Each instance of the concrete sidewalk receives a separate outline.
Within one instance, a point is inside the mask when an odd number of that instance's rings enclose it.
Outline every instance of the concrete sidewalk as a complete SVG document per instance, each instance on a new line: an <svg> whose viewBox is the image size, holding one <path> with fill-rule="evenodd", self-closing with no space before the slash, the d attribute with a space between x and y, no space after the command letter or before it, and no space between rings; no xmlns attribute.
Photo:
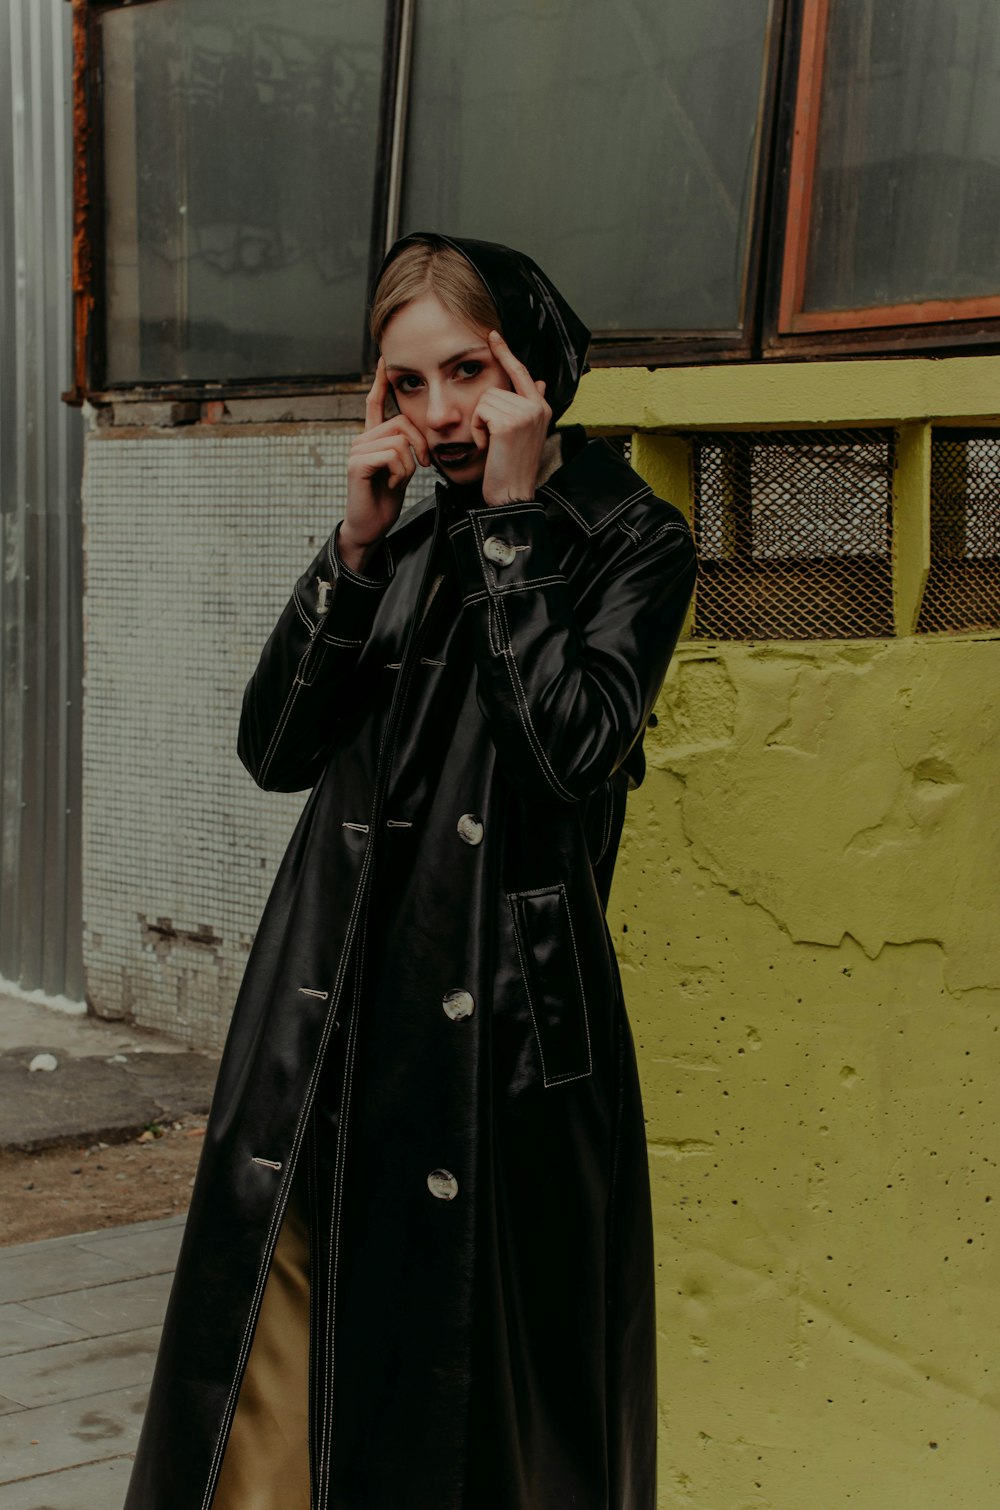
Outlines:
<svg viewBox="0 0 1000 1510"><path fill-rule="evenodd" d="M0 991L0 1153L34 1153L61 1145L125 1141L151 1124L170 1120L186 1113L204 1115L209 1107L219 1060L218 1053L192 1051L158 1033L124 1024L63 1012ZM56 1068L31 1070L29 1066L40 1055L52 1056Z"/></svg>
<svg viewBox="0 0 1000 1510"><path fill-rule="evenodd" d="M183 1217L0 1249L0 1507L4 1510L121 1510L147 1394L172 1271L185 1221Z"/></svg>

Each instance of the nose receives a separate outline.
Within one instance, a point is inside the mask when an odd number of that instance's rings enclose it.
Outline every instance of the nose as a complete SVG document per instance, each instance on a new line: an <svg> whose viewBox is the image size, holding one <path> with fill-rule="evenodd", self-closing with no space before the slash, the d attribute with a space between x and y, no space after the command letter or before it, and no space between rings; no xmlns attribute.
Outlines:
<svg viewBox="0 0 1000 1510"><path fill-rule="evenodd" d="M453 427L460 419L459 407L445 385L439 381L431 381L428 386L425 422L429 429L439 432L444 432Z"/></svg>

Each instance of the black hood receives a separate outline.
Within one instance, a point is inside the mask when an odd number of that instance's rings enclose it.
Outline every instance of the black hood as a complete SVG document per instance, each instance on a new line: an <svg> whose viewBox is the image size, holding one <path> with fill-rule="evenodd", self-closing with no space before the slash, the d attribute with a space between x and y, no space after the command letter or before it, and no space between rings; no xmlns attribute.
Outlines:
<svg viewBox="0 0 1000 1510"><path fill-rule="evenodd" d="M499 311L503 336L516 356L526 365L534 378L546 381L545 396L556 422L572 401L582 374L588 369L585 359L590 337L588 330L553 284L528 256L502 245L485 241L451 237L429 232L416 232L396 241L387 254L375 282L404 248L417 243L452 247L466 257L481 278Z"/></svg>

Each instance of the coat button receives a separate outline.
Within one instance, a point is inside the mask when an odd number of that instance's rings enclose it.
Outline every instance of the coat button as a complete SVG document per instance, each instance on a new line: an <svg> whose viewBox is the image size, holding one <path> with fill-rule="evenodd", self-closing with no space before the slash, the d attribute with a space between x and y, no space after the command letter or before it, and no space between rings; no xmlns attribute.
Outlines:
<svg viewBox="0 0 1000 1510"><path fill-rule="evenodd" d="M444 1012L453 1021L461 1021L472 1016L475 1009L475 1000L467 990L461 989L454 989L445 993L442 1002Z"/></svg>
<svg viewBox="0 0 1000 1510"><path fill-rule="evenodd" d="M451 1201L458 1194L458 1181L452 1173L444 1169L436 1169L431 1171L427 1178L427 1185L432 1195L439 1199Z"/></svg>
<svg viewBox="0 0 1000 1510"><path fill-rule="evenodd" d="M499 566L508 566L514 561L516 554L515 547L504 538L491 535L484 540L483 547L483 552L487 559Z"/></svg>
<svg viewBox="0 0 1000 1510"><path fill-rule="evenodd" d="M482 842L484 835L484 826L480 818L472 814L463 814L459 819L457 825L457 831L461 839L469 845L476 846Z"/></svg>

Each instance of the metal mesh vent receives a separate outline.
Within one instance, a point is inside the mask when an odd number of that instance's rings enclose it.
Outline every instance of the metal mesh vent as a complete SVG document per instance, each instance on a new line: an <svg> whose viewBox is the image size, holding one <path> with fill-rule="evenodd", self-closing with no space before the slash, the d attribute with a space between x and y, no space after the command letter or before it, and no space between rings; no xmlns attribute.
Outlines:
<svg viewBox="0 0 1000 1510"><path fill-rule="evenodd" d="M1000 431L948 431L934 433L932 440L931 483L931 565L918 624L918 632L991 629L1000 627Z"/></svg>
<svg viewBox="0 0 1000 1510"><path fill-rule="evenodd" d="M853 638L893 635L892 522L893 433L885 431L815 431L702 434L692 438L694 517L700 564L693 635L706 638Z"/></svg>

